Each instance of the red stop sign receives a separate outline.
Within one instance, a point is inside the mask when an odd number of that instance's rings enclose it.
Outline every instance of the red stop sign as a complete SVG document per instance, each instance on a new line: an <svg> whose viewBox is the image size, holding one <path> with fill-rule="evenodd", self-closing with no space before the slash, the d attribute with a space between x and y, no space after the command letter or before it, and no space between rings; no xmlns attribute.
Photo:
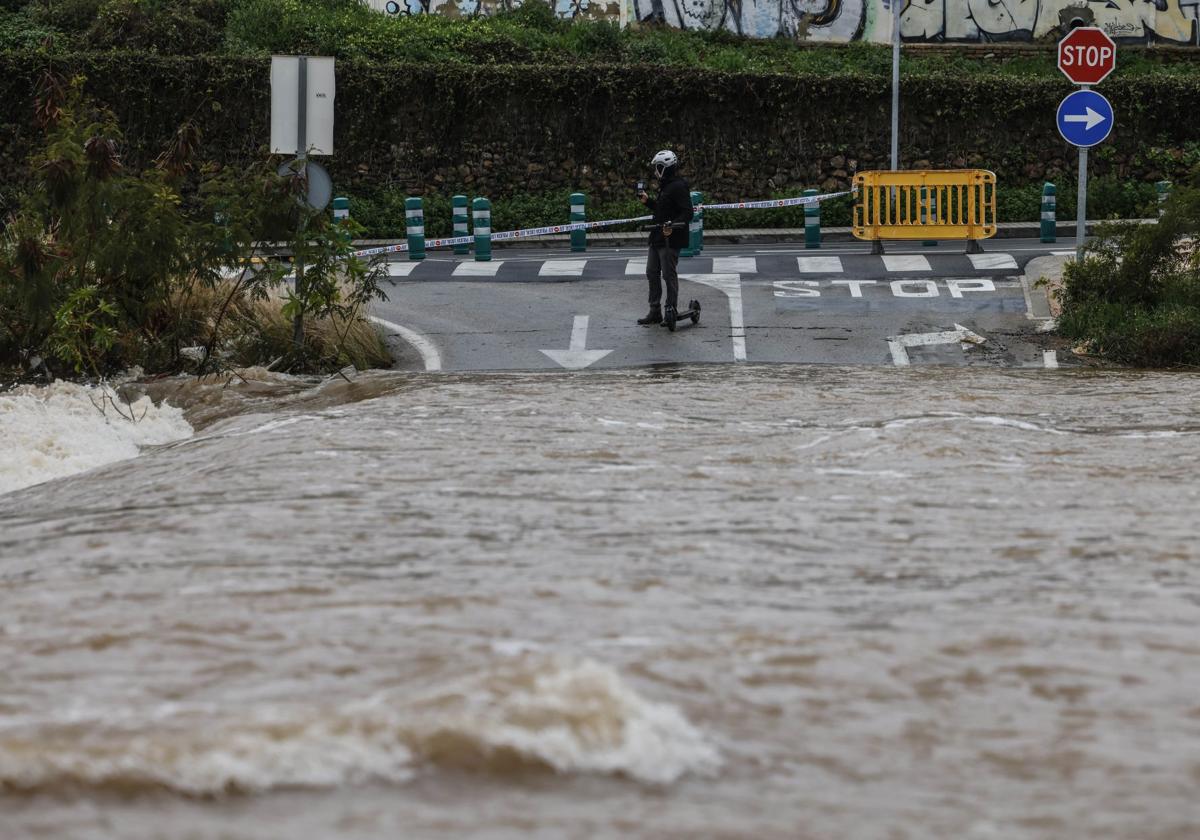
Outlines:
<svg viewBox="0 0 1200 840"><path fill-rule="evenodd" d="M1115 69L1115 43L1102 29L1095 27L1080 27L1069 32L1058 44L1058 68L1075 84L1095 85L1105 78Z"/></svg>

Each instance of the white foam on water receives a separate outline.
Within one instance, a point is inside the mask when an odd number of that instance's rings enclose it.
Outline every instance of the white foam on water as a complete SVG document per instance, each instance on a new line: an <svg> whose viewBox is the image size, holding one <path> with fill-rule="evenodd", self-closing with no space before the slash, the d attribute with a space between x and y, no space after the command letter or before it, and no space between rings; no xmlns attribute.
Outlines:
<svg viewBox="0 0 1200 840"><path fill-rule="evenodd" d="M166 404L156 405L148 396L127 404L108 386L87 386L60 381L45 387L23 386L0 395L0 494L54 479L79 473L110 463L135 457L143 446L162 444L190 437L194 431L184 418L182 410Z"/></svg>
<svg viewBox="0 0 1200 840"><path fill-rule="evenodd" d="M231 710L173 707L165 713L86 719L77 716L0 726L0 790L69 793L101 789L127 792L163 790L186 796L259 793L280 788L333 788L366 783L403 783L423 768L463 768L502 777L515 773L543 772L615 775L653 785L667 785L690 773L708 775L721 766L718 752L675 706L647 700L627 685L611 667L595 662L532 656L500 663L494 671L470 677L417 700L385 694L333 707L299 706Z"/></svg>
<svg viewBox="0 0 1200 840"><path fill-rule="evenodd" d="M537 660L499 674L481 691L458 695L464 708L442 715L436 727L420 734L418 750L436 762L503 767L519 762L544 765L560 773L587 773L619 775L641 782L659 785L670 784L688 774L709 775L721 765L718 752L675 706L646 700L620 678L611 667L586 659L577 661Z"/></svg>

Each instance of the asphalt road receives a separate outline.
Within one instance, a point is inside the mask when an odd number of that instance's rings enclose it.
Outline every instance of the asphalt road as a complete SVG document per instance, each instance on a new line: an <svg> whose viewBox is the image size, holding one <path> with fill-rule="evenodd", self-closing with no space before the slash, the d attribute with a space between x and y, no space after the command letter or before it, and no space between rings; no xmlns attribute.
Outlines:
<svg viewBox="0 0 1200 840"><path fill-rule="evenodd" d="M700 257L680 259L680 303L696 298L703 305L700 323L682 323L675 332L634 323L647 311L643 248L596 248L574 255L564 248L496 250L490 263L433 251L423 262L400 260L389 263L388 301L375 305L374 316L392 338L400 369L458 371L617 368L670 364L762 362L891 365L939 364L1053 368L1061 360L1047 345L1045 301L1023 276L1024 267L1034 257L1070 250L1072 243L1044 245L1036 240L989 241L985 254L966 255L962 243L891 245L885 257L870 255L868 246L849 242L806 251L802 245L711 245Z"/></svg>

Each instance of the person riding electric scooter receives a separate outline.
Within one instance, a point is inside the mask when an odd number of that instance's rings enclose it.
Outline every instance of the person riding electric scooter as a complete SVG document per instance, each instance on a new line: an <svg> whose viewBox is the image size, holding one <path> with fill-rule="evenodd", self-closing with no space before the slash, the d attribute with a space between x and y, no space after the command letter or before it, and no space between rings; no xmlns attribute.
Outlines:
<svg viewBox="0 0 1200 840"><path fill-rule="evenodd" d="M649 290L650 313L637 321L642 325L664 323L662 303L662 280L666 283L666 306L669 323L674 324L678 301L678 281L677 268L680 252L687 245L693 212L689 183L678 175L678 157L671 150L662 150L655 155L651 163L659 182L658 196L652 200L642 188L637 196L653 213L646 267Z"/></svg>

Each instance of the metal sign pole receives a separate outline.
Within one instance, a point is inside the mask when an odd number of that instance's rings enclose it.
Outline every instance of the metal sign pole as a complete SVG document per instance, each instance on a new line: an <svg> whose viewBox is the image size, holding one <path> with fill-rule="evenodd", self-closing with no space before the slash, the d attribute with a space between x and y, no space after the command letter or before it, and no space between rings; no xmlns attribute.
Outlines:
<svg viewBox="0 0 1200 840"><path fill-rule="evenodd" d="M1088 147L1080 146L1079 151L1077 201L1076 236L1076 262L1082 262L1086 223L1087 177ZM1088 90L1091 86L1083 85L1081 89Z"/></svg>
<svg viewBox="0 0 1200 840"><path fill-rule="evenodd" d="M1087 179L1088 147L1079 147L1079 162L1077 204L1076 237L1077 242L1076 253L1076 261L1082 263L1086 221Z"/></svg>
<svg viewBox="0 0 1200 840"><path fill-rule="evenodd" d="M307 138L306 134L307 112L307 58L301 55L298 60L298 108L297 131L297 152L300 169L298 176L302 188L307 196ZM304 266L302 250L304 245L307 208L302 206L295 258L295 291L297 298L302 298L304 290ZM298 354L303 346L303 314L299 313L294 317L293 332L293 341Z"/></svg>

